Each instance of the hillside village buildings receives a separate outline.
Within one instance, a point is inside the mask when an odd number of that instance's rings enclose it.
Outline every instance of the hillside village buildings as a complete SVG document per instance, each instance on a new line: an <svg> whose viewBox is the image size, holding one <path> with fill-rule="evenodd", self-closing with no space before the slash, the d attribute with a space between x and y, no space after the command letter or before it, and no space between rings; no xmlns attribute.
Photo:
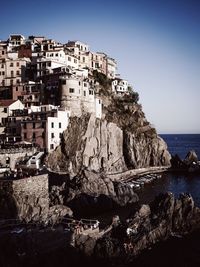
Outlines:
<svg viewBox="0 0 200 267"><path fill-rule="evenodd" d="M104 53L90 51L89 45L79 41L69 41L64 45L52 39L48 39L42 36L30 36L27 38L20 34L11 34L7 41L0 41L0 144L6 144L23 143L32 144L49 153L58 146L63 132L68 126L70 116L80 116L84 112L94 113L97 118L101 118L102 114L102 101L98 95L98 90L99 84L94 80L93 71L97 71L101 73L111 80L112 93L122 95L128 92L128 82L116 76L117 64L115 60Z"/></svg>

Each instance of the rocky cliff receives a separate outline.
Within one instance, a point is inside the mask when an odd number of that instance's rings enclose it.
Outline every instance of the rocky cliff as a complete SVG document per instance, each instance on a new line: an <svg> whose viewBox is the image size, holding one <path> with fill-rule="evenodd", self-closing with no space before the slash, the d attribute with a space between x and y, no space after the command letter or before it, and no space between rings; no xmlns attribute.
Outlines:
<svg viewBox="0 0 200 267"><path fill-rule="evenodd" d="M50 192L50 200L53 206L57 204L61 205L63 204L70 207L73 211L75 215L77 214L84 217L89 215L90 216L98 213L99 214L103 212L117 207L118 206L123 206L129 203L133 203L138 201L138 197L132 188L127 185L112 181L109 177L107 177L102 174L95 173L87 170L83 170L82 173L72 179L67 179L61 186L57 186L53 185Z"/></svg>
<svg viewBox="0 0 200 267"><path fill-rule="evenodd" d="M85 114L81 117L71 117L69 125L63 136L61 144L55 151L48 156L47 163L51 169L59 171L65 171L69 173L71 177L79 175L83 169L95 172L114 173L122 172L128 169L133 169L152 166L165 166L170 165L170 155L168 151L165 142L157 135L156 131L147 121L140 105L131 103L125 103L120 100L112 99L106 107L105 105L102 119L96 119L93 115Z"/></svg>

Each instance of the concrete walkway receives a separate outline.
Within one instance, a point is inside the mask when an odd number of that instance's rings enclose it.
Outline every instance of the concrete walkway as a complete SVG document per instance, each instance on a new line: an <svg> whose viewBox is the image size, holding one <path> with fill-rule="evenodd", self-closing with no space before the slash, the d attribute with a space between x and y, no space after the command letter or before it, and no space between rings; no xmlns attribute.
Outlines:
<svg viewBox="0 0 200 267"><path fill-rule="evenodd" d="M171 167L169 166L159 166L155 167L152 167L136 169L129 170L124 172L116 173L109 173L105 175L113 181L122 181L120 180L124 181L130 178L130 177L133 178L134 176L138 176L151 173L158 173L166 171Z"/></svg>

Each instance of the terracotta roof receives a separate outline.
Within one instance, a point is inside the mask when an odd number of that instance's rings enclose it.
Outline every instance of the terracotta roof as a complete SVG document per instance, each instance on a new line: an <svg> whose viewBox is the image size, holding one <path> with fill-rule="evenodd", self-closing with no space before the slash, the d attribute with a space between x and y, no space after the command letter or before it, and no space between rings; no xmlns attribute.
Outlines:
<svg viewBox="0 0 200 267"><path fill-rule="evenodd" d="M12 104L18 100L7 99L9 100L0 100L0 106L7 107L11 105Z"/></svg>

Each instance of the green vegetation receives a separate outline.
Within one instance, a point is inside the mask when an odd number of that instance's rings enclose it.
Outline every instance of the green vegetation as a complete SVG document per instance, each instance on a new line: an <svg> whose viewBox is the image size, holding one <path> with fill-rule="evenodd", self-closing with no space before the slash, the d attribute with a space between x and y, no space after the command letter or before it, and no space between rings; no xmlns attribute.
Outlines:
<svg viewBox="0 0 200 267"><path fill-rule="evenodd" d="M111 86L111 81L105 74L101 73L96 70L94 70L93 73L94 79L103 87L107 88Z"/></svg>

